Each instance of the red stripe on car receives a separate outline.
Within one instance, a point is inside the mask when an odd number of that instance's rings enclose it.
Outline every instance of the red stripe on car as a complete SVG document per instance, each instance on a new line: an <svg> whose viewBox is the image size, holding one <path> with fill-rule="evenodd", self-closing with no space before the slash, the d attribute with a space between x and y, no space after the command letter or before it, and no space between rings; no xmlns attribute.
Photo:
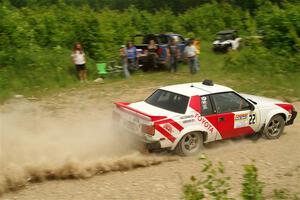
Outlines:
<svg viewBox="0 0 300 200"><path fill-rule="evenodd" d="M182 131L183 129L183 127L175 121L171 119L167 119L165 120L160 121L154 123L156 124L163 124L168 123L175 127L178 131Z"/></svg>
<svg viewBox="0 0 300 200"><path fill-rule="evenodd" d="M278 106L286 110L291 113L293 109L293 105L289 104L275 104Z"/></svg>
<svg viewBox="0 0 300 200"><path fill-rule="evenodd" d="M197 112L201 113L200 98L200 96L192 96L190 101L189 106L190 107L196 111Z"/></svg>
<svg viewBox="0 0 300 200"><path fill-rule="evenodd" d="M167 131L158 124L155 124L155 129L158 131L168 139L172 142L174 142L176 138L173 136Z"/></svg>
<svg viewBox="0 0 300 200"><path fill-rule="evenodd" d="M163 135L172 142L174 142L176 138L169 132L163 128L160 126L168 123L169 124L170 124L179 131L182 131L183 129L183 127L175 121L171 119L165 119L167 120L163 120L156 122L154 122L155 129Z"/></svg>

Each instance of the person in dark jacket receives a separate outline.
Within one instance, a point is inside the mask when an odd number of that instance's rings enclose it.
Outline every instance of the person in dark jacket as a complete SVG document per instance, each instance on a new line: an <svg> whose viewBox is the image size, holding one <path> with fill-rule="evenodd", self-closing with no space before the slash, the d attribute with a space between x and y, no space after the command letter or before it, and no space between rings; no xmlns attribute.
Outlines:
<svg viewBox="0 0 300 200"><path fill-rule="evenodd" d="M158 58L158 47L155 41L156 40L151 39L149 42L148 46L147 47L148 60L151 65L152 65L151 67L155 68L159 67L157 66Z"/></svg>
<svg viewBox="0 0 300 200"><path fill-rule="evenodd" d="M180 56L180 51L175 40L176 39L172 39L170 45L168 46L167 53L168 58L169 62L169 67L171 72L177 72L177 68L178 60Z"/></svg>

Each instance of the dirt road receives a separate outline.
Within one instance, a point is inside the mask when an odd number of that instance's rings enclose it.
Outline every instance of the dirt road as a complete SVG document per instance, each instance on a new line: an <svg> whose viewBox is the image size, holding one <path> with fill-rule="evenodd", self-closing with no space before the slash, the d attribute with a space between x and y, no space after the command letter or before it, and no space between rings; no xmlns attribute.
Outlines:
<svg viewBox="0 0 300 200"><path fill-rule="evenodd" d="M134 101L143 99L154 88L130 88L124 91L116 91L108 94L98 86L93 86L82 90L72 90L40 99L27 100L23 99L15 99L0 107L1 136L0 167L0 192L1 190L1 178L9 175L13 183L27 186L12 192L5 192L0 198L4 200L11 200L15 199L30 200L70 199L75 200L87 199L91 200L108 199L180 199L182 194L181 189L183 184L189 181L190 176L203 176L200 171L203 162L198 160L198 156L185 158L181 158L171 155L154 155L146 156L138 154L135 150L122 147L110 133L109 119L113 101ZM259 179L266 183L264 193L267 199L273 199L272 194L274 189L286 189L291 196L296 194L300 199L300 116L295 124L285 129L285 134L278 140L272 140L259 139L255 141L243 138L212 143L206 146L202 153L214 162L221 161L225 166L226 174L231 177L230 183L232 187L229 195L239 200L244 165L252 163L254 158L259 171ZM26 177L30 173L41 180L37 183L26 183ZM63 178L63 180L44 181L50 173L53 179ZM294 104L300 111L300 102ZM130 169L140 167L132 170L124 171L118 169ZM10 163L9 172L7 163ZM68 179L74 177L80 179Z"/></svg>

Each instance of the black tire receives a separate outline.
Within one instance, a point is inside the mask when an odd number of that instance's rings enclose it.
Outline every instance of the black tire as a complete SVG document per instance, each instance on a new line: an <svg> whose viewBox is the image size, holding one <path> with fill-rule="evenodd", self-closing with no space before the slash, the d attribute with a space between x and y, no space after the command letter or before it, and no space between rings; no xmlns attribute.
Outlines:
<svg viewBox="0 0 300 200"><path fill-rule="evenodd" d="M190 132L183 136L183 137L177 145L176 150L177 154L181 155L182 156L190 156L195 155L198 153L199 153L203 146L203 136L201 133L197 132Z"/></svg>
<svg viewBox="0 0 300 200"><path fill-rule="evenodd" d="M229 45L226 49L226 53L233 51L232 50L232 45Z"/></svg>
<svg viewBox="0 0 300 200"><path fill-rule="evenodd" d="M280 115L276 115L274 116L273 116L267 125L264 129L263 134L267 139L276 139L280 137L283 132L285 126L285 122L282 116Z"/></svg>

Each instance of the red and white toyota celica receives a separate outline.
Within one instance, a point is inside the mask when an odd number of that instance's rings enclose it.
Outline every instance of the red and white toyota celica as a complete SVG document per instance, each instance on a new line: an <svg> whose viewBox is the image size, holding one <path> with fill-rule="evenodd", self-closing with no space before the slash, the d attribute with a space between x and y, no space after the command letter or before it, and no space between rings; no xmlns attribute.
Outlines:
<svg viewBox="0 0 300 200"><path fill-rule="evenodd" d="M262 133L266 138L271 139L279 138L282 133L285 126L293 124L297 114L292 104L273 99L251 95L244 94L240 94L227 87L215 84L209 80L202 81L204 82L181 84L168 86L158 89L144 101L134 103L116 102L116 107L113 112L113 118L116 126L122 130L122 134L129 133L144 141L149 149L164 149L175 150L182 155L192 155L198 153L204 143L258 133Z"/></svg>

